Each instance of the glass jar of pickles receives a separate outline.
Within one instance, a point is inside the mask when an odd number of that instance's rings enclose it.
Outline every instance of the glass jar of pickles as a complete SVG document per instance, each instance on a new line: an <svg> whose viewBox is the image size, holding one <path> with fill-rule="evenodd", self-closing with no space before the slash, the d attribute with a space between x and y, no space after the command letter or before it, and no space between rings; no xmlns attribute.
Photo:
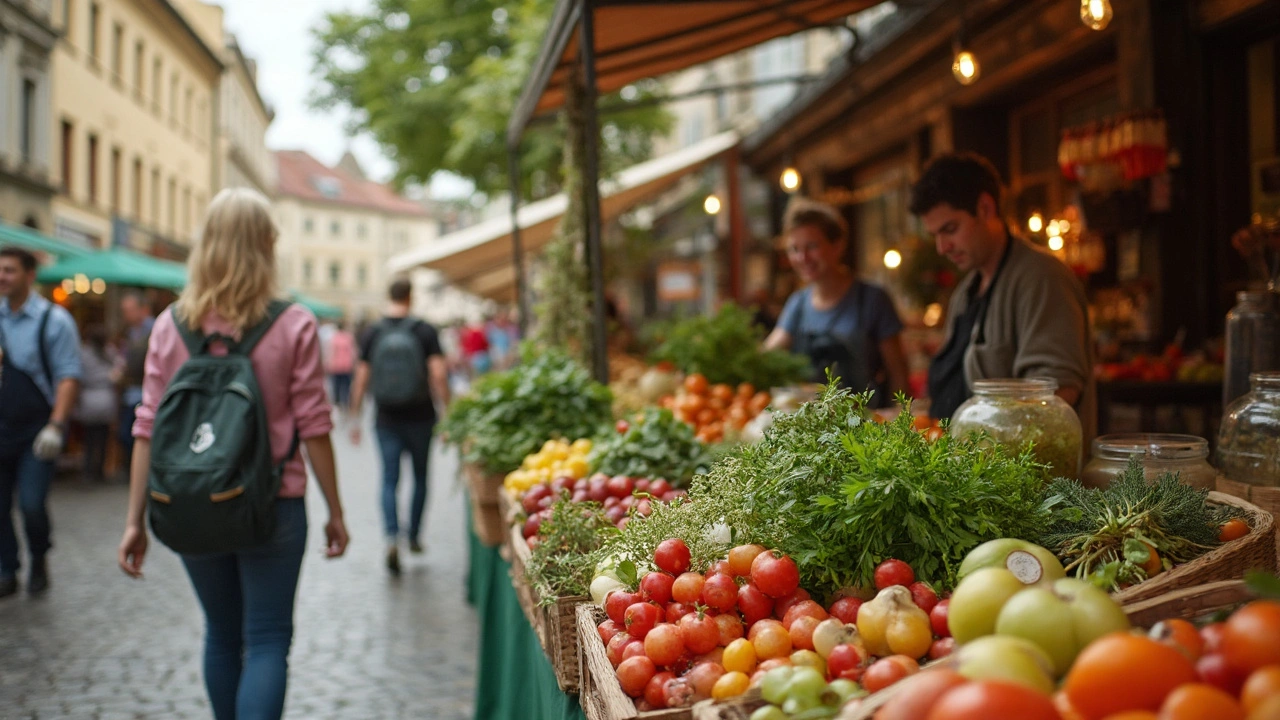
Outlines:
<svg viewBox="0 0 1280 720"><path fill-rule="evenodd" d="M1251 391L1226 408L1219 432L1216 457L1218 469L1230 480L1257 486L1280 487L1280 372L1274 371L1250 375Z"/></svg>
<svg viewBox="0 0 1280 720"><path fill-rule="evenodd" d="M1205 439L1191 435L1167 434L1127 433L1106 435L1096 438L1092 445L1092 456L1081 475L1081 482L1087 487L1104 488L1126 470L1130 459L1136 457L1141 461L1146 479L1150 481L1165 473L1177 473L1183 483L1199 489L1214 489L1217 472L1208 461L1208 443Z"/></svg>
<svg viewBox="0 0 1280 720"><path fill-rule="evenodd" d="M952 417L949 431L959 436L983 430L995 441L1016 452L1022 450L1030 441L1036 460L1048 466L1052 477L1078 478L1082 452L1082 428L1078 417L1070 405L1056 395L1057 381L1048 378L978 380L974 382L974 395L959 407Z"/></svg>

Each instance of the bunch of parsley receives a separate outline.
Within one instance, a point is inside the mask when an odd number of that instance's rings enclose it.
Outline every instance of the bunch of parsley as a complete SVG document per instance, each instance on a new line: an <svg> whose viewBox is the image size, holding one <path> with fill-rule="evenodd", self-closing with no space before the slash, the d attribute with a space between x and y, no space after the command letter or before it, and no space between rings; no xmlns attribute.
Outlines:
<svg viewBox="0 0 1280 720"><path fill-rule="evenodd" d="M707 471L713 461L707 445L697 439L691 426L678 420L669 409L649 408L631 422L625 432L619 433L611 424L595 444L591 457L591 463L595 471L612 476L619 475L653 479L664 478L680 487L685 487L695 474Z"/></svg>

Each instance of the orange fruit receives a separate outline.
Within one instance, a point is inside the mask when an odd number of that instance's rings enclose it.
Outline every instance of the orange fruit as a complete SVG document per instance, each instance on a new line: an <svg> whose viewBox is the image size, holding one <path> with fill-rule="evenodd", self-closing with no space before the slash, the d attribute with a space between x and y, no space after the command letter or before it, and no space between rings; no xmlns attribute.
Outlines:
<svg viewBox="0 0 1280 720"><path fill-rule="evenodd" d="M1263 703L1250 711L1248 715L1248 720L1280 720L1280 697L1273 697L1261 702Z"/></svg>
<svg viewBox="0 0 1280 720"><path fill-rule="evenodd" d="M1246 711L1251 712L1271 698L1280 697L1280 665L1269 665L1254 671L1247 679L1241 692L1241 701Z"/></svg>
<svg viewBox="0 0 1280 720"><path fill-rule="evenodd" d="M1072 707L1086 720L1101 720L1107 716L1130 710L1158 710L1165 699L1176 687L1196 681L1196 673L1192 661L1179 650L1150 638L1124 633L1113 633L1096 640L1083 650L1065 679L1063 687Z"/></svg>
<svg viewBox="0 0 1280 720"><path fill-rule="evenodd" d="M1159 622L1151 630L1149 634L1151 638L1180 649L1193 661L1197 660L1204 654L1205 640L1196 627L1190 622L1180 619L1172 619Z"/></svg>
<svg viewBox="0 0 1280 720"><path fill-rule="evenodd" d="M1280 601L1259 600L1250 603L1236 612L1226 621L1222 638L1222 651L1229 666L1244 673L1250 673L1267 665L1280 664Z"/></svg>
<svg viewBox="0 0 1280 720"><path fill-rule="evenodd" d="M1224 691L1210 685L1201 683L1193 683L1180 686L1168 695L1159 712L1159 720L1246 720L1245 710L1239 702Z"/></svg>

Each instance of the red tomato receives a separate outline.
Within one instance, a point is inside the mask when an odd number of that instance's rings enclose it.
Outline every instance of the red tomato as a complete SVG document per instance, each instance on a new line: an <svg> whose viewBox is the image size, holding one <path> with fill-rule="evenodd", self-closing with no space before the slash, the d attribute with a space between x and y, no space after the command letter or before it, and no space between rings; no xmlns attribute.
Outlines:
<svg viewBox="0 0 1280 720"><path fill-rule="evenodd" d="M919 665L914 659L901 655L892 655L876 661L867 668L862 679L863 687L869 692L873 693L885 688L919 671Z"/></svg>
<svg viewBox="0 0 1280 720"><path fill-rule="evenodd" d="M658 568L674 576L684 573L689 569L691 558L689 549L683 540L678 538L673 538L662 541L657 547L654 554L654 561Z"/></svg>
<svg viewBox="0 0 1280 720"><path fill-rule="evenodd" d="M750 574L752 582L765 594L774 598L781 598L793 594L799 586L799 573L796 564L790 557L769 551L761 553L753 560Z"/></svg>
<svg viewBox="0 0 1280 720"><path fill-rule="evenodd" d="M844 623L849 624L856 624L858 611L864 601L862 599L854 597L843 597L833 602L829 609L829 614Z"/></svg>
<svg viewBox="0 0 1280 720"><path fill-rule="evenodd" d="M678 626L684 646L691 652L695 654L701 654L710 652L720 644L720 630L715 618L702 613L689 613L681 618Z"/></svg>
<svg viewBox="0 0 1280 720"><path fill-rule="evenodd" d="M705 575L709 577L715 574L723 574L727 575L730 574L729 564L727 560L719 560L711 565Z"/></svg>
<svg viewBox="0 0 1280 720"><path fill-rule="evenodd" d="M988 720L994 718L1017 718L1021 720L1060 720L1060 716L1050 697L1019 684L993 680L982 680L968 683L954 688L941 695L928 714L928 720Z"/></svg>
<svg viewBox="0 0 1280 720"><path fill-rule="evenodd" d="M951 689L967 683L967 679L961 676L953 670L945 668L937 668L917 675L903 681L903 686L875 715L876 720L922 720L941 696Z"/></svg>
<svg viewBox="0 0 1280 720"><path fill-rule="evenodd" d="M620 632L613 637L607 644L606 649L606 654L608 659L615 668L621 663L623 659L622 655L627 645L637 641L628 634L624 632Z"/></svg>
<svg viewBox="0 0 1280 720"><path fill-rule="evenodd" d="M795 604L811 599L809 593L802 588L798 588L793 594L777 599L774 606L774 612L777 619L782 620Z"/></svg>
<svg viewBox="0 0 1280 720"><path fill-rule="evenodd" d="M642 597L662 605L671 602L673 586L675 579L672 575L662 572L650 572L643 577L640 584Z"/></svg>
<svg viewBox="0 0 1280 720"><path fill-rule="evenodd" d="M686 677L694 689L696 699L703 699L710 698L715 684L727 671L719 664L712 662L696 664Z"/></svg>
<svg viewBox="0 0 1280 720"><path fill-rule="evenodd" d="M639 595L625 591L613 591L606 596L605 609L609 619L619 625L625 625L625 612L630 605L640 600Z"/></svg>
<svg viewBox="0 0 1280 720"><path fill-rule="evenodd" d="M644 642L637 640L633 640L624 647L621 654L621 661L624 662L632 657L647 656L644 646Z"/></svg>
<svg viewBox="0 0 1280 720"><path fill-rule="evenodd" d="M915 580L914 572L906 562L891 558L881 562L874 570L874 581L877 591L895 585L910 586Z"/></svg>
<svg viewBox="0 0 1280 720"><path fill-rule="evenodd" d="M713 574L706 579L702 589L701 600L706 605L721 611L728 611L733 609L737 603L738 588L733 578L725 574Z"/></svg>
<svg viewBox="0 0 1280 720"><path fill-rule="evenodd" d="M667 682L665 686L666 703L668 708L680 708L692 705L696 694L693 684L686 678L678 677Z"/></svg>
<svg viewBox="0 0 1280 720"><path fill-rule="evenodd" d="M632 478L624 476L615 476L608 480L606 486L610 496L620 499L630 497L634 489L634 482Z"/></svg>
<svg viewBox="0 0 1280 720"><path fill-rule="evenodd" d="M1199 630L1204 641L1204 646L1203 650L1204 654L1210 654L1219 652L1225 628L1225 623L1221 622L1207 624Z"/></svg>
<svg viewBox="0 0 1280 720"><path fill-rule="evenodd" d="M814 650L813 635L815 628L823 621L805 614L794 619L788 629L793 648L801 650Z"/></svg>
<svg viewBox="0 0 1280 720"><path fill-rule="evenodd" d="M1222 638L1221 649L1232 668L1246 675L1264 666L1280 663L1280 601L1256 600L1236 611L1226 622Z"/></svg>
<svg viewBox="0 0 1280 720"><path fill-rule="evenodd" d="M939 602L938 594L926 583L922 581L917 581L912 583L909 587L914 603L922 610L929 614Z"/></svg>
<svg viewBox="0 0 1280 720"><path fill-rule="evenodd" d="M751 565L754 560L760 553L765 552L765 547L754 544L736 546L728 553L728 560L730 572L734 577L746 577L750 575Z"/></svg>
<svg viewBox="0 0 1280 720"><path fill-rule="evenodd" d="M774 610L774 600L763 593L752 582L738 588L737 594L738 608L748 626L753 625L757 622L772 617Z"/></svg>
<svg viewBox="0 0 1280 720"><path fill-rule="evenodd" d="M664 479L657 479L652 482L648 488L648 492L657 498L661 498L665 494L673 489L669 482Z"/></svg>
<svg viewBox="0 0 1280 720"><path fill-rule="evenodd" d="M1222 653L1205 654L1197 660L1195 666L1196 674L1200 681L1218 688L1234 696L1239 694L1248 676L1233 668Z"/></svg>
<svg viewBox="0 0 1280 720"><path fill-rule="evenodd" d="M645 602L636 602L627 608L624 618L625 626L628 633L637 639L643 640L646 636L659 622L664 613L654 604Z"/></svg>
<svg viewBox="0 0 1280 720"><path fill-rule="evenodd" d="M668 671L663 671L655 674L646 685L644 692L644 700L657 709L666 709L665 685L667 681L675 678L674 674Z"/></svg>
<svg viewBox="0 0 1280 720"><path fill-rule="evenodd" d="M630 425L627 421L623 420L618 420L615 424L615 431L619 434L625 434L630 430Z"/></svg>
<svg viewBox="0 0 1280 720"><path fill-rule="evenodd" d="M598 625L598 632L606 647L612 638L622 631L621 626L612 620L606 620Z"/></svg>
<svg viewBox="0 0 1280 720"><path fill-rule="evenodd" d="M950 656L956 647L956 643L953 637L937 638L932 644L928 653L929 660L938 660Z"/></svg>
<svg viewBox="0 0 1280 720"><path fill-rule="evenodd" d="M680 628L675 625L665 623L655 626L644 638L644 652L657 666L668 666L677 662L684 654L686 649Z"/></svg>
<svg viewBox="0 0 1280 720"><path fill-rule="evenodd" d="M695 605L686 603L674 602L666 606L665 616L668 623L678 623L680 619L689 614L696 611Z"/></svg>
<svg viewBox="0 0 1280 720"><path fill-rule="evenodd" d="M857 681L861 675L862 664L865 658L858 648L849 644L842 644L834 647L827 658L827 664L828 674L833 678L843 678Z"/></svg>
<svg viewBox="0 0 1280 720"><path fill-rule="evenodd" d="M818 603L812 600L804 600L793 605L786 611L782 620L784 628L790 630L795 621L803 617L809 617L819 621L828 619L829 615Z"/></svg>
<svg viewBox="0 0 1280 720"><path fill-rule="evenodd" d="M734 640L741 638L745 636L745 629L742 622L739 618L736 613L725 613L714 617L719 633L719 645L723 646L727 646Z"/></svg>
<svg viewBox="0 0 1280 720"><path fill-rule="evenodd" d="M935 635L943 638L950 637L951 633L948 625L949 599L945 599L938 602L929 613L932 629Z"/></svg>
<svg viewBox="0 0 1280 720"><path fill-rule="evenodd" d="M647 657L642 656L628 659L617 668L617 677L624 692L634 698L642 696L646 687L657 671L655 664Z"/></svg>

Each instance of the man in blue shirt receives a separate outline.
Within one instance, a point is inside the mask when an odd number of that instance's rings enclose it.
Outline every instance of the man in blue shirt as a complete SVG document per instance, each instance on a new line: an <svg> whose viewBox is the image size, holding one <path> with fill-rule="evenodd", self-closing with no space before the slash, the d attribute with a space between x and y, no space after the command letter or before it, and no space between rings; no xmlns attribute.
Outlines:
<svg viewBox="0 0 1280 720"><path fill-rule="evenodd" d="M46 504L55 459L63 448L66 425L77 399L81 366L78 334L74 321L68 312L33 292L37 261L31 253L18 248L0 247L0 598L15 594L20 565L12 512L15 491L18 496L31 562L28 584L29 593L38 593L48 587L45 555L50 548L50 525Z"/></svg>

